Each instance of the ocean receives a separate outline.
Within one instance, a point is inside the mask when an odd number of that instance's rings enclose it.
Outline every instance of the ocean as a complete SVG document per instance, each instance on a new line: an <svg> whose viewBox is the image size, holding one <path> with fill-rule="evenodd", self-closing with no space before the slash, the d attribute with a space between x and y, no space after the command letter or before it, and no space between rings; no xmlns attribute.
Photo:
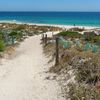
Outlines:
<svg viewBox="0 0 100 100"><path fill-rule="evenodd" d="M74 25L74 24L78 26L100 26L100 12L0 12L0 21L12 21L25 23L29 23L44 24L50 24L65 25Z"/></svg>

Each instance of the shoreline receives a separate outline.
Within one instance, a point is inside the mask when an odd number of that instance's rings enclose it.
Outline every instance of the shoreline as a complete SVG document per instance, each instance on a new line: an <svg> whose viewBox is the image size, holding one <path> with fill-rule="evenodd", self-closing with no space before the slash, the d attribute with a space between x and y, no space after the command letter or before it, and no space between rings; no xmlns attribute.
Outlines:
<svg viewBox="0 0 100 100"><path fill-rule="evenodd" d="M47 26L58 27L64 29L75 28L79 27L77 28L83 28L91 30L91 29L100 28L99 26L87 26L75 25L77 26L71 25L67 25L53 24L48 24L34 23L22 22L14 20L10 21L9 20L7 21L8 20L2 21L0 19L0 24L4 23L7 24L7 23L10 24L21 24L32 25L43 26Z"/></svg>

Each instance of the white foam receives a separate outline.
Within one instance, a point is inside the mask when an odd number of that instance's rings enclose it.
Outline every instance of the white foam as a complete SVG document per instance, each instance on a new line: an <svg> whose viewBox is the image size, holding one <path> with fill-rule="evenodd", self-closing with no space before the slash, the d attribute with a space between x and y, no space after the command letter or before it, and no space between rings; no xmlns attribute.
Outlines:
<svg viewBox="0 0 100 100"><path fill-rule="evenodd" d="M22 24L32 25L43 26L48 26L59 27L65 29L74 28L75 27L89 29L100 28L100 27L94 26L79 26L67 25L53 24L47 24L33 23L29 23L25 22L27 23L15 20L1 20L0 23L9 23Z"/></svg>

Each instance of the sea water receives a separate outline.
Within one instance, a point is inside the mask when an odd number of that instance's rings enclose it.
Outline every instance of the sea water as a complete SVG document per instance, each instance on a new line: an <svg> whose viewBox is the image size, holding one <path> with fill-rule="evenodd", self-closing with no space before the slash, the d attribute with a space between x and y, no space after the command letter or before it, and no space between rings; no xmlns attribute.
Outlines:
<svg viewBox="0 0 100 100"><path fill-rule="evenodd" d="M70 25L85 26L100 26L100 12L0 12L0 21L13 21L18 22L29 23L44 24L50 24L65 25Z"/></svg>

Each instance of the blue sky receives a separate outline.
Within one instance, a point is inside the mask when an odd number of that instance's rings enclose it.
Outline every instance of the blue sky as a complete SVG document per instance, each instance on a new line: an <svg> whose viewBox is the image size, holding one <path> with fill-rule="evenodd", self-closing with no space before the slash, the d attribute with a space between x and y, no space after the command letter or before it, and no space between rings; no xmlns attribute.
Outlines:
<svg viewBox="0 0 100 100"><path fill-rule="evenodd" d="M0 0L0 11L100 11L100 0Z"/></svg>

